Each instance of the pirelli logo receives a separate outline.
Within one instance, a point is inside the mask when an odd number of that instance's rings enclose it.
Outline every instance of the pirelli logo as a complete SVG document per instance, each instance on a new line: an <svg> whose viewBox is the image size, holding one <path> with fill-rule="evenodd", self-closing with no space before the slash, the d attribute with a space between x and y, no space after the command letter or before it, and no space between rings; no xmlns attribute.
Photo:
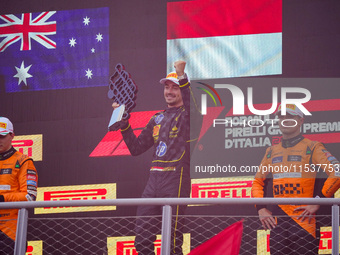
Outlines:
<svg viewBox="0 0 340 255"><path fill-rule="evenodd" d="M27 243L27 247L26 254L24 255L43 255L43 242L39 240L40 241L28 241Z"/></svg>
<svg viewBox="0 0 340 255"><path fill-rule="evenodd" d="M12 142L13 147L20 152L30 157L35 161L42 161L42 151L43 145L42 147L43 141L43 136L41 135L26 135L22 136L15 136Z"/></svg>
<svg viewBox="0 0 340 255"><path fill-rule="evenodd" d="M134 244L135 236L124 236L120 237L108 237L107 239L107 243L108 255L138 255L138 254L134 246ZM183 246L182 244L183 255L187 255L190 251L190 233L187 233L183 234ZM154 243L154 251L156 255L160 255L161 253L161 236L157 235L156 241Z"/></svg>
<svg viewBox="0 0 340 255"><path fill-rule="evenodd" d="M320 238L319 249L319 253L317 254L332 254L332 227L328 226L330 227L321 227L320 230Z"/></svg>
<svg viewBox="0 0 340 255"><path fill-rule="evenodd" d="M320 230L320 236L319 249L318 254L332 254L332 227L321 227ZM263 230L258 230L257 233L257 255L270 255L270 242L269 244L270 238L270 232L268 229L267 231Z"/></svg>
<svg viewBox="0 0 340 255"><path fill-rule="evenodd" d="M270 255L270 248L269 244L270 230L258 230L257 233L257 255Z"/></svg>
<svg viewBox="0 0 340 255"><path fill-rule="evenodd" d="M82 185L72 186L66 186L44 187L38 187L37 201L56 201L79 200L95 200L112 199L116 199L116 182L111 184ZM35 208L35 214L61 213L74 212L102 211L112 210L116 210L116 206L89 206L87 207L64 207L42 208Z"/></svg>
<svg viewBox="0 0 340 255"><path fill-rule="evenodd" d="M191 197L194 198L251 198L251 189L253 180L253 176L242 176L244 177L224 178L219 178L197 179L193 179L191 183L192 187Z"/></svg>

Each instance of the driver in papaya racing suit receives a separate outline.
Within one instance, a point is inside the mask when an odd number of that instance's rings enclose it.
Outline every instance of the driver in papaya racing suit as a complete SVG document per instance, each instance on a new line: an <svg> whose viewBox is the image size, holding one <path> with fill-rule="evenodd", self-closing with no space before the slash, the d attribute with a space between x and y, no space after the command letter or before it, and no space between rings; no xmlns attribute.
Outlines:
<svg viewBox="0 0 340 255"><path fill-rule="evenodd" d="M9 119L4 117L0 117L0 202L27 201L35 201L37 194L37 187L38 175L32 159L18 151L15 150L12 145L12 141L14 137L14 131L13 126ZM0 211L0 254L13 254L14 250L14 244L16 236L17 221L18 215L18 209L4 209Z"/></svg>
<svg viewBox="0 0 340 255"><path fill-rule="evenodd" d="M322 143L304 138L299 132L304 120L302 111L295 105L287 104L287 115L281 115L281 105L277 112L279 119L279 126L282 133L282 141L278 144L268 148L262 161L252 186L252 196L256 198L266 197L266 189L268 184L269 178L273 178L273 196L276 198L302 198L325 197L332 197L340 186L340 182L339 161L326 149ZM318 254L318 243L316 222L315 215L320 206L318 205L281 205L275 206L272 212L262 205L256 205L261 223L265 229L270 229L270 250L271 254ZM322 173L327 173L327 180L317 176ZM278 216L282 215L291 217L274 217L273 215Z"/></svg>

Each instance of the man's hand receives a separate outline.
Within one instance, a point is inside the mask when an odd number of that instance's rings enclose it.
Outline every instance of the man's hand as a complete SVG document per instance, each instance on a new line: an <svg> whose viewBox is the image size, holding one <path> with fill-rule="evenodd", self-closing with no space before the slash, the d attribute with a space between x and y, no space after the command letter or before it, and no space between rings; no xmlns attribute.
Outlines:
<svg viewBox="0 0 340 255"><path fill-rule="evenodd" d="M294 212L301 210L303 210L303 211L297 219L303 221L307 218L309 219L309 223L311 223L311 219L312 219L316 212L320 207L320 205L309 205L305 206L302 206L295 209Z"/></svg>
<svg viewBox="0 0 340 255"><path fill-rule="evenodd" d="M113 102L112 107L115 109L119 107L121 105L117 104L119 103Z"/></svg>
<svg viewBox="0 0 340 255"><path fill-rule="evenodd" d="M120 106L117 102L113 102L112 106L114 109L114 110ZM125 119L123 119L119 122L126 123L129 121Z"/></svg>
<svg viewBox="0 0 340 255"><path fill-rule="evenodd" d="M263 208L258 211L259 217L263 227L267 230L267 229L271 230L272 229L277 225L276 221L272 215L272 212L265 208Z"/></svg>
<svg viewBox="0 0 340 255"><path fill-rule="evenodd" d="M184 75L184 71L186 63L185 61L179 60L180 61L176 61L174 64L174 67L176 71L177 76L180 76Z"/></svg>

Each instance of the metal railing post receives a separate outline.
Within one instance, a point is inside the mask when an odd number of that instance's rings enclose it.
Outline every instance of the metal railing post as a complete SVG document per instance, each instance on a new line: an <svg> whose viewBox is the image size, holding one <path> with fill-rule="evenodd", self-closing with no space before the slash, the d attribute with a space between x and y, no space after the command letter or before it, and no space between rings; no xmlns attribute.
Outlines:
<svg viewBox="0 0 340 255"><path fill-rule="evenodd" d="M19 210L17 223L16 236L14 252L14 255L24 255L26 252L27 246L26 248L27 235L28 215L28 210L25 208L23 208Z"/></svg>
<svg viewBox="0 0 340 255"><path fill-rule="evenodd" d="M332 255L339 255L339 206L334 204L332 207Z"/></svg>
<svg viewBox="0 0 340 255"><path fill-rule="evenodd" d="M171 223L172 209L170 205L164 205L163 208L162 220L162 224L161 251L161 255L170 255L171 241Z"/></svg>

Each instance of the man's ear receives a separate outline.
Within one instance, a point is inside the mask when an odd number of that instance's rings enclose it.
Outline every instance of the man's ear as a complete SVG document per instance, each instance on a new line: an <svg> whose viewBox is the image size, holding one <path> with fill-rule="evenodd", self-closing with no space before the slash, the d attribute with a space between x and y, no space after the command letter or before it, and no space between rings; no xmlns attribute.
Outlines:
<svg viewBox="0 0 340 255"><path fill-rule="evenodd" d="M304 118L301 118L301 122L304 123Z"/></svg>

